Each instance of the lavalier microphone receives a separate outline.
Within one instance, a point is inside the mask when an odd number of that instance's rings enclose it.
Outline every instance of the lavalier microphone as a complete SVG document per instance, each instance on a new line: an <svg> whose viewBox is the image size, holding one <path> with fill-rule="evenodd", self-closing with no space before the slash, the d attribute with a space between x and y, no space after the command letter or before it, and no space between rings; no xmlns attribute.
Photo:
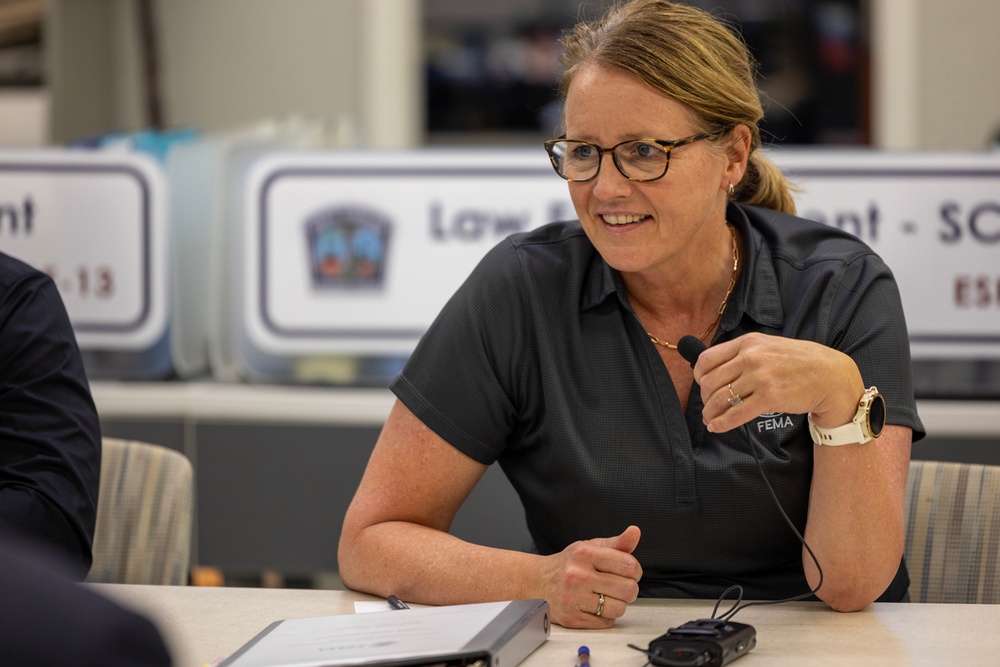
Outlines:
<svg viewBox="0 0 1000 667"><path fill-rule="evenodd" d="M685 335L677 342L677 350L682 357L689 362L693 369L701 353L706 349L706 345L698 338L692 335Z"/></svg>

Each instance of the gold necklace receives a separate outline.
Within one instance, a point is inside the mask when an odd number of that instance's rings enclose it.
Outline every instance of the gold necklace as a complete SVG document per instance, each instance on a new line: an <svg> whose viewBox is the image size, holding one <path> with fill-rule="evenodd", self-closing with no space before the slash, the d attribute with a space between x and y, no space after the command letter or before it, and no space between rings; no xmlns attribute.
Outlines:
<svg viewBox="0 0 1000 667"><path fill-rule="evenodd" d="M739 261L738 248L735 232L731 224L727 224L732 236L733 250L733 270L730 282L725 295L719 307L717 315L715 319L704 332L697 338L704 342L704 338L712 331L721 320L723 314L726 308L728 299L735 285L738 272L738 265ZM677 349L677 345L657 338L647 331L647 334L653 343L659 345L672 349Z"/></svg>

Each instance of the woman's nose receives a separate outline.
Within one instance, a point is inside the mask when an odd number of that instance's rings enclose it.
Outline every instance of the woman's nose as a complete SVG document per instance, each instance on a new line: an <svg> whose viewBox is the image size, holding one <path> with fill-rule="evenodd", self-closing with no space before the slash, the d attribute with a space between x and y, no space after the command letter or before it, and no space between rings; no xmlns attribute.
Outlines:
<svg viewBox="0 0 1000 667"><path fill-rule="evenodd" d="M608 153L602 156L602 162L600 170L594 180L593 194L602 199L611 199L624 196L631 192L632 182L623 174L619 170L613 159L613 154Z"/></svg>

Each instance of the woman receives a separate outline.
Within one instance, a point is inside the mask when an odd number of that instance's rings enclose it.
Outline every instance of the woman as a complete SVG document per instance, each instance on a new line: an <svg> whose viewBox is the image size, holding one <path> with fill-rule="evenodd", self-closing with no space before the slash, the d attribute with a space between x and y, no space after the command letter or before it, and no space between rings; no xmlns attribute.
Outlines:
<svg viewBox="0 0 1000 667"><path fill-rule="evenodd" d="M569 627L609 628L638 595L715 598L732 583L742 585L748 598L779 599L814 591L834 610L859 610L877 599L904 600L908 583L902 563L903 498L911 441L922 434L913 399L906 330L895 282L881 260L852 236L794 217L788 182L758 151L761 113L748 50L724 25L701 10L661 0L635 0L610 10L599 22L578 25L564 41L565 137L546 144L557 172L567 180L580 223L557 223L507 240L492 250L448 304L391 387L398 397L344 523L339 554L341 579L351 588L433 604L524 598L549 599L553 621ZM446 533L460 505L492 461L498 461L521 497L537 555L465 544ZM876 385L884 396L889 422L875 439L851 425L862 404L881 405L866 388ZM784 521L757 469L757 457L785 512L803 534L823 573ZM689 333L710 345L693 367L675 347Z"/></svg>

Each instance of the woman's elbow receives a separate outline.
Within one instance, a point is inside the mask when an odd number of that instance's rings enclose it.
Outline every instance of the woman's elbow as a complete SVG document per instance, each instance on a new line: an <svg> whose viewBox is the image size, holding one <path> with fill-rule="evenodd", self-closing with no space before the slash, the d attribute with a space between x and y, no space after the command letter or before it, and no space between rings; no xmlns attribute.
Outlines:
<svg viewBox="0 0 1000 667"><path fill-rule="evenodd" d="M855 594L832 595L828 598L822 598L832 610L846 613L851 612L860 611L868 607L877 598L867 595L863 596Z"/></svg>
<svg viewBox="0 0 1000 667"><path fill-rule="evenodd" d="M339 539L337 554L338 573L342 583L349 589L367 592L365 583L364 570L362 565L365 561L363 540L360 540L362 529L356 527L349 517L345 520Z"/></svg>
<svg viewBox="0 0 1000 667"><path fill-rule="evenodd" d="M817 596L836 612L853 612L865 609L878 599L885 591L893 580L894 572L884 577L870 578L861 576L847 577L841 577L839 581L825 581L821 589L817 592Z"/></svg>
<svg viewBox="0 0 1000 667"><path fill-rule="evenodd" d="M342 533L339 543L337 553L337 559L338 573L342 583L348 588L353 590L357 590L353 565L354 560L352 550L352 546Z"/></svg>

